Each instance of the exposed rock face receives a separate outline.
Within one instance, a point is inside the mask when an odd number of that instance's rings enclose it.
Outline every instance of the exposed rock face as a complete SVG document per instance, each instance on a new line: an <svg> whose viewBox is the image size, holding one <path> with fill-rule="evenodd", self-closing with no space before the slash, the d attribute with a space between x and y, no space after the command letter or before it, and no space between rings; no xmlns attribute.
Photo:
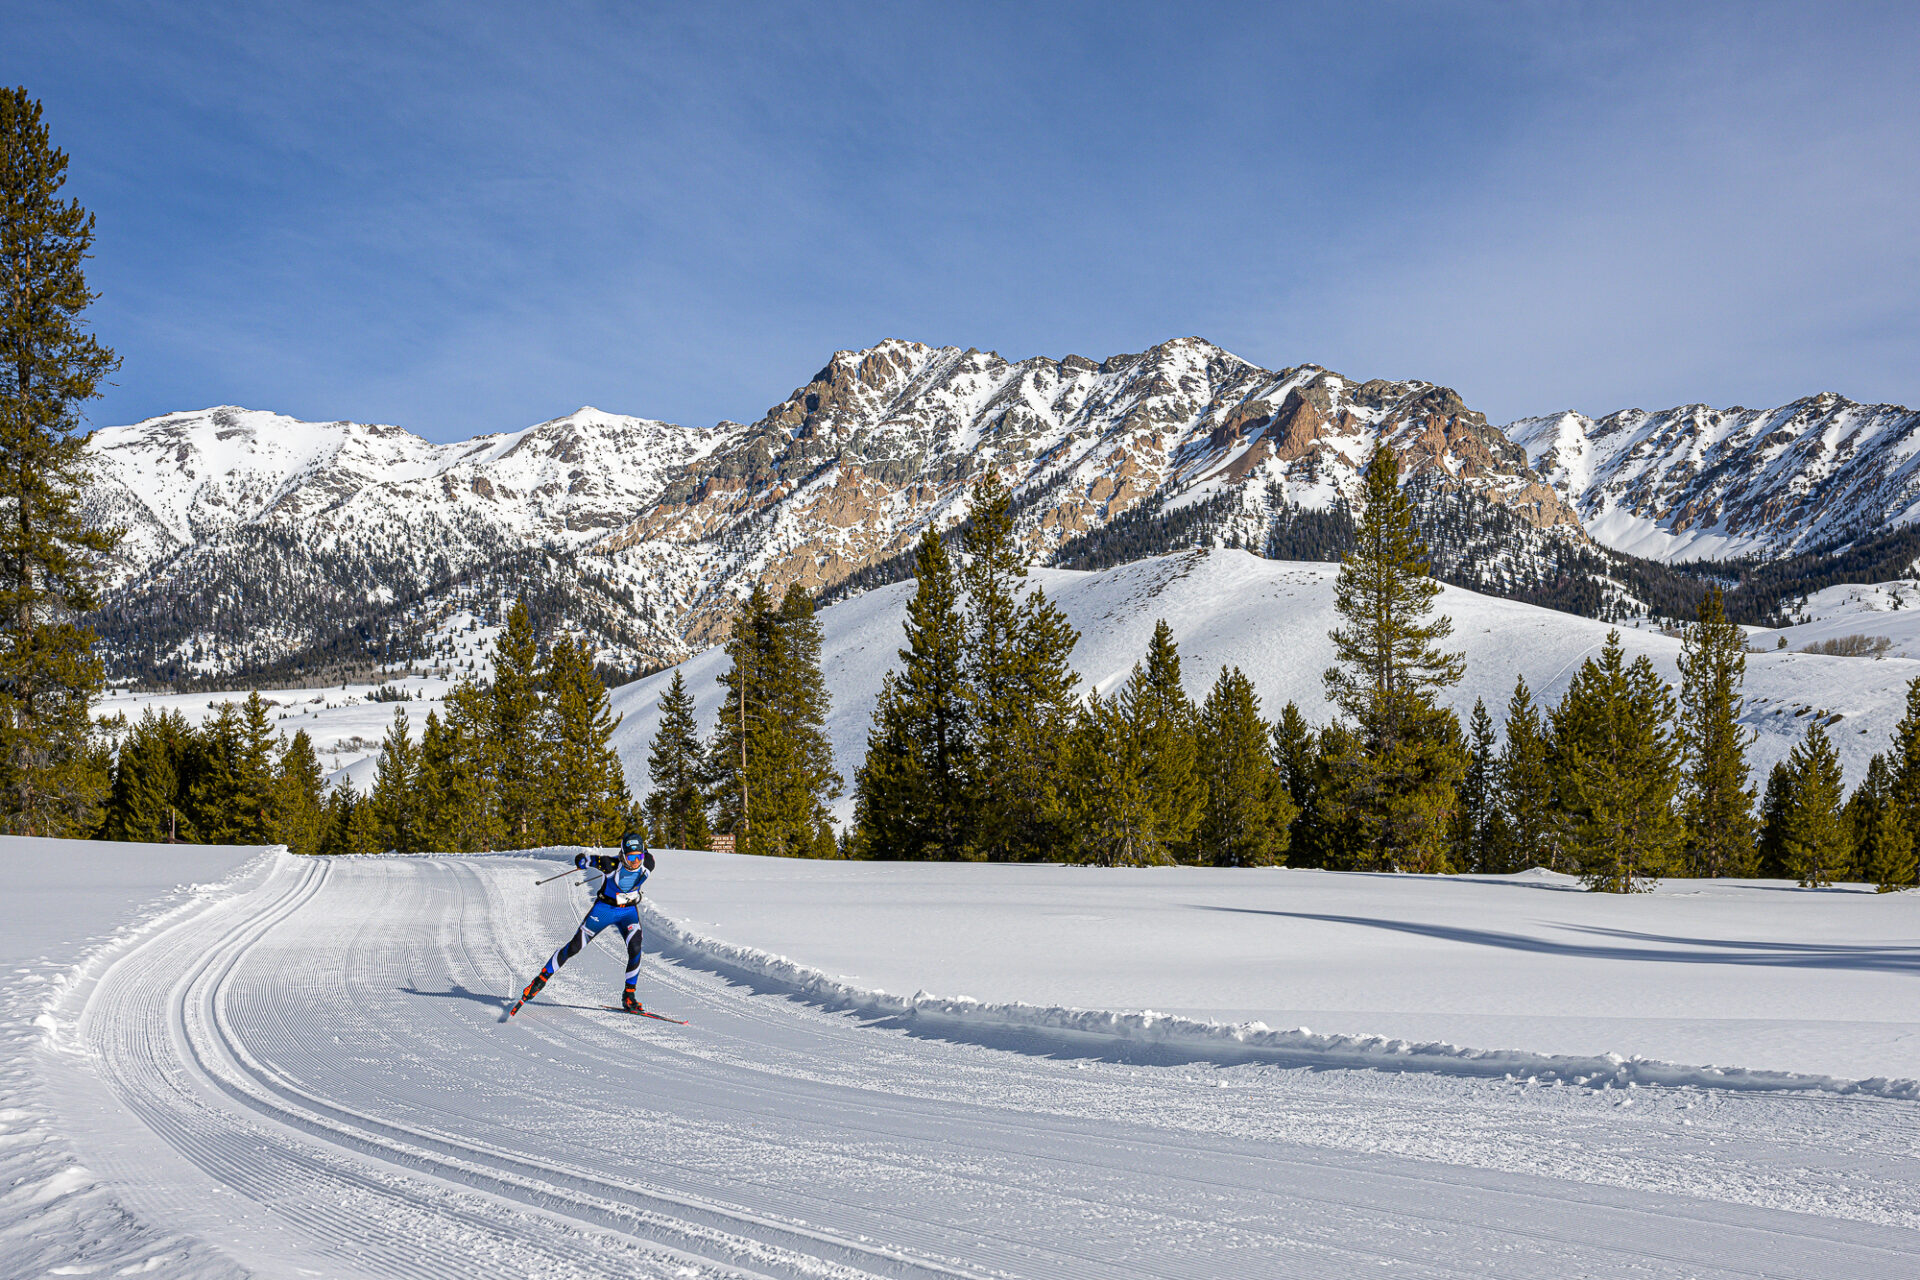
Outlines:
<svg viewBox="0 0 1920 1280"><path fill-rule="evenodd" d="M1098 527L1145 499L1238 490L1245 499L1224 533L1257 543L1277 502L1317 508L1358 494L1359 471L1383 437L1403 451L1408 477L1425 476L1445 491L1468 490L1510 508L1531 527L1584 541L1575 512L1529 469L1522 451L1449 390L1418 382L1350 382L1315 365L1271 372L1191 337L1096 363L1079 357L1008 362L996 354L891 341L862 352L839 352L812 380L698 465L706 480L669 485L661 501L597 547L641 593L665 592L688 602L686 641L694 645L724 635L725 617L750 582L818 588L909 547L929 520L943 526L965 516L969 484L990 468L1001 473L1022 505L1020 527L1034 558L1043 560L1073 534Z"/></svg>
<svg viewBox="0 0 1920 1280"><path fill-rule="evenodd" d="M1021 534L1036 560L1151 498L1171 504L1230 495L1212 535L1258 546L1279 509L1353 502L1365 462L1382 438L1403 452L1408 489L1427 502L1462 495L1507 509L1534 540L1587 542L1573 507L1529 467L1525 452L1447 389L1422 382L1352 382L1315 365L1268 371L1194 337L1097 362L1078 356L1010 362L993 353L893 341L842 353L758 421L699 430L585 410L514 434L434 446L394 427L316 424L226 408L98 432L95 515L130 528L117 571L121 598L147 601L202 585L263 556L286 584L322 579L343 598L410 599L522 549L565 555L565 572L592 589L595 639L619 662L674 660L724 635L735 600L754 583L822 589L909 547L929 521L943 528L966 515L971 482L992 468L1016 491ZM264 626L237 659L228 643L210 662L254 661L312 640L311 629ZM1531 553L1508 536L1487 550L1493 580Z"/></svg>
<svg viewBox="0 0 1920 1280"><path fill-rule="evenodd" d="M1571 413L1517 421L1504 429L1563 498L1577 507L1589 532L1602 544L1646 558L1675 561L1753 556L1772 558L1846 541L1888 526L1910 523L1920 514L1920 412L1893 405L1863 405L1825 393L1770 410L1714 409L1697 404L1655 413L1629 409L1595 420Z"/></svg>

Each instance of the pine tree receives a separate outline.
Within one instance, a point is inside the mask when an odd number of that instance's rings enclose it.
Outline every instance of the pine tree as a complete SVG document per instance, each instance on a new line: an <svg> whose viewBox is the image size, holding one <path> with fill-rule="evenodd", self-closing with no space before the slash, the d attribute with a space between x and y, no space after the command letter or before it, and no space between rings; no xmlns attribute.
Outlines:
<svg viewBox="0 0 1920 1280"><path fill-rule="evenodd" d="M1556 799L1547 726L1523 678L1519 678L1508 705L1504 744L1497 771L1497 810L1501 818L1491 860L1492 869L1505 874L1538 866L1564 871L1565 820Z"/></svg>
<svg viewBox="0 0 1920 1280"><path fill-rule="evenodd" d="M422 849L449 852L460 850L454 832L454 818L458 805L452 793L456 786L455 777L459 768L455 736L436 711L430 709L424 723L418 752L416 786L415 836Z"/></svg>
<svg viewBox="0 0 1920 1280"><path fill-rule="evenodd" d="M1049 858L1068 839L1061 825L1057 770L1074 717L1076 676L1068 661L1079 636L1040 588L1022 589L1027 570L1012 528L1011 496L991 471L977 483L963 549L967 557L959 578L966 592L967 666L974 721L975 843L982 856L999 862Z"/></svg>
<svg viewBox="0 0 1920 1280"><path fill-rule="evenodd" d="M292 737L280 759L275 780L275 797L273 805L276 827L273 838L295 854L310 855L318 852L324 836L326 817L323 800L324 774L307 732L299 729Z"/></svg>
<svg viewBox="0 0 1920 1280"><path fill-rule="evenodd" d="M711 843L700 784L701 751L692 695L686 689L682 673L677 668L659 704L661 716L647 761L654 788L647 801L648 826L652 842L663 847L679 849L707 849Z"/></svg>
<svg viewBox="0 0 1920 1280"><path fill-rule="evenodd" d="M0 619L0 832L28 835L83 834L97 826L100 801L109 786L93 741L90 704L103 685L103 666L90 652L94 634L76 620L96 606L101 566L118 535L87 527L79 503L87 478L79 405L94 397L117 359L82 328L82 315L97 296L88 289L82 268L94 235L94 219L77 202L58 199L69 158L51 145L38 102L18 88L0 90Z"/></svg>
<svg viewBox="0 0 1920 1280"><path fill-rule="evenodd" d="M411 738L409 719L402 707L396 711L376 765L375 782L370 800L377 850L418 852L416 825L418 820L419 752Z"/></svg>
<svg viewBox="0 0 1920 1280"><path fill-rule="evenodd" d="M1673 739L1674 706L1671 691L1644 656L1626 663L1618 631L1610 632L1599 659L1587 659L1552 717L1554 771L1557 792L1570 819L1572 857L1591 890L1634 893L1667 872L1684 847L1685 830L1673 803L1679 782L1678 748Z"/></svg>
<svg viewBox="0 0 1920 1280"><path fill-rule="evenodd" d="M1916 856L1914 836L1905 823L1905 814L1899 806L1889 804L1879 815L1865 859L1865 878L1876 885L1878 892L1898 891L1913 887L1916 880Z"/></svg>
<svg viewBox="0 0 1920 1280"><path fill-rule="evenodd" d="M1285 863L1291 825L1298 812L1266 750L1267 734L1251 682L1236 668L1224 668L1201 708L1197 736L1199 768L1208 792L1194 841L1198 860L1214 866L1259 866Z"/></svg>
<svg viewBox="0 0 1920 1280"><path fill-rule="evenodd" d="M544 827L551 842L570 845L611 846L619 844L631 804L619 755L612 745L612 735L623 718L612 715L606 687L595 672L592 648L565 636L552 645L540 682L546 706L547 742L545 754L550 766L550 786Z"/></svg>
<svg viewBox="0 0 1920 1280"><path fill-rule="evenodd" d="M493 702L490 690L465 677L450 690L443 704L446 714L444 736L434 739L430 750L423 740L422 769L434 790L428 809L436 846L459 851L488 850L503 847L504 834L497 803L498 789L493 767L497 753L492 749L488 736L493 720Z"/></svg>
<svg viewBox="0 0 1920 1280"><path fill-rule="evenodd" d="M1842 808L1842 818L1852 854L1847 878L1871 879L1870 867L1880 821L1891 800L1892 780L1884 753L1876 753L1870 760L1862 780Z"/></svg>
<svg viewBox="0 0 1920 1280"><path fill-rule="evenodd" d="M546 840L543 824L552 765L546 756L539 685L538 642L524 600L517 600L508 613L507 627L496 643L494 680L491 687L486 741L495 809L505 842L512 848L536 847Z"/></svg>
<svg viewBox="0 0 1920 1280"><path fill-rule="evenodd" d="M1123 722L1141 757L1152 820L1138 862L1159 863L1173 861L1186 849L1198 824L1206 796L1206 786L1198 771L1196 731L1199 713L1182 686L1180 655L1168 623L1158 619L1144 662L1133 671L1117 697Z"/></svg>
<svg viewBox="0 0 1920 1280"><path fill-rule="evenodd" d="M1916 840L1920 840L1920 678L1915 678L1907 687L1905 713L1895 729L1888 765L1891 775L1887 806L1899 809L1899 823Z"/></svg>
<svg viewBox="0 0 1920 1280"><path fill-rule="evenodd" d="M1282 783L1297 811L1289 830L1289 864L1298 867L1321 867L1327 865L1318 819L1320 766L1317 736L1293 701L1289 701L1271 728L1272 755L1280 771Z"/></svg>
<svg viewBox="0 0 1920 1280"><path fill-rule="evenodd" d="M1751 875L1757 857L1754 801L1744 752L1752 735L1739 723L1743 708L1742 687L1745 664L1745 638L1740 628L1727 619L1721 590L1715 586L1702 598L1696 623L1685 632L1681 657L1680 739L1686 761L1681 804L1687 831L1686 868L1689 874L1706 877Z"/></svg>
<svg viewBox="0 0 1920 1280"><path fill-rule="evenodd" d="M887 678L876 706L866 759L856 779L857 842L867 857L960 860L971 856L971 698L966 679L964 623L957 577L944 542L930 526L922 533L915 555L916 589L905 620L907 646L899 651L900 670Z"/></svg>
<svg viewBox="0 0 1920 1280"><path fill-rule="evenodd" d="M1470 726L1467 769L1458 791L1453 830L1451 862L1454 870L1462 872L1486 872L1492 870L1494 829L1498 817L1496 740L1492 720L1482 700L1476 700Z"/></svg>
<svg viewBox="0 0 1920 1280"><path fill-rule="evenodd" d="M1155 805L1143 745L1119 697L1106 698L1091 693L1070 734L1062 771L1065 777L1061 798L1071 843L1062 850L1071 860L1091 862L1103 866L1132 866L1169 862L1164 843L1157 838Z"/></svg>
<svg viewBox="0 0 1920 1280"><path fill-rule="evenodd" d="M1399 459L1384 442L1376 450L1365 477L1365 510L1336 583L1335 606L1343 624L1330 633L1339 664L1324 674L1329 699L1355 723L1349 750L1332 761L1330 802L1334 811L1353 824L1359 842L1355 853L1362 867L1419 871L1444 871L1456 788L1466 771L1457 720L1436 704L1437 693L1462 678L1463 659L1435 647L1451 634L1452 624L1444 615L1427 620L1441 587L1429 574L1425 550L1415 528L1411 504L1399 488Z"/></svg>
<svg viewBox="0 0 1920 1280"><path fill-rule="evenodd" d="M213 716L204 721L191 741L185 768L189 815L196 842L215 844L249 844L250 825L245 814L248 798L241 781L242 758L246 751L244 725L235 703L226 700L217 707Z"/></svg>
<svg viewBox="0 0 1920 1280"><path fill-rule="evenodd" d="M1803 887L1821 887L1832 883L1851 860L1850 842L1841 817L1842 773L1838 758L1820 720L1810 722L1803 742L1792 749L1787 762L1792 785L1784 816L1782 851L1788 874L1794 876Z"/></svg>
<svg viewBox="0 0 1920 1280"><path fill-rule="evenodd" d="M190 832L179 831L178 813L183 801L182 769L194 731L178 711L159 713L150 705L131 729L121 748L116 762L104 838L121 841L160 843L177 834L184 839Z"/></svg>
<svg viewBox="0 0 1920 1280"><path fill-rule="evenodd" d="M318 854L332 856L353 853L353 818L358 799L350 778L344 778L328 792L325 799L322 832Z"/></svg>
<svg viewBox="0 0 1920 1280"><path fill-rule="evenodd" d="M731 666L717 678L726 691L706 757L705 775L715 816L714 829L734 835L736 852L748 853L755 802L774 737L769 711L769 690L778 655L767 652L776 633L765 593L756 585L742 603L724 647Z"/></svg>
<svg viewBox="0 0 1920 1280"><path fill-rule="evenodd" d="M1761 828L1758 849L1759 875L1768 878L1782 878L1788 875L1786 852L1787 815L1793 796L1795 780L1786 760L1777 761L1771 768L1761 807Z"/></svg>
<svg viewBox="0 0 1920 1280"><path fill-rule="evenodd" d="M242 843L265 843L277 840L277 817L274 806L277 790L276 759L278 744L264 701L255 690L241 706L239 749L233 763L235 785L233 829Z"/></svg>
<svg viewBox="0 0 1920 1280"><path fill-rule="evenodd" d="M828 821L826 802L838 796L841 786L825 731L827 699L819 664L820 636L810 597L797 587L789 591L776 612L756 586L745 603L726 646L734 665L718 679L728 690L709 750L707 774L719 823L736 834L736 850L779 856L808 856L816 841L820 824Z"/></svg>

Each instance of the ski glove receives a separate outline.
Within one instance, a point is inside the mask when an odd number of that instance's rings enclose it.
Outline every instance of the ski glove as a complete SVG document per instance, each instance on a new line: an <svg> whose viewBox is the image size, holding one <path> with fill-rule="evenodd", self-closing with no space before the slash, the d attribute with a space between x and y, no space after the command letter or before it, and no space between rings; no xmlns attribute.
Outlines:
<svg viewBox="0 0 1920 1280"><path fill-rule="evenodd" d="M588 870L589 868L587 855L583 853L577 853L574 862L577 869L582 870Z"/></svg>
<svg viewBox="0 0 1920 1280"><path fill-rule="evenodd" d="M615 895L615 901L617 906L628 906L636 904L641 900L643 895L641 891L636 890L628 892L620 892Z"/></svg>

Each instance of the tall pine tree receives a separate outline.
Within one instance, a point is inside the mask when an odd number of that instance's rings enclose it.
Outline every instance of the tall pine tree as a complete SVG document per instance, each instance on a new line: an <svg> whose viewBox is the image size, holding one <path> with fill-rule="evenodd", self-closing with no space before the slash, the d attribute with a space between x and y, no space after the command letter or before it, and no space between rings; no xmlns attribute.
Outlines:
<svg viewBox="0 0 1920 1280"><path fill-rule="evenodd" d="M409 720L403 708L397 709L376 764L376 777L370 800L378 850L418 852L417 828L419 816L419 752L411 737ZM357 848L354 852L371 852Z"/></svg>
<svg viewBox="0 0 1920 1280"><path fill-rule="evenodd" d="M1841 817L1842 769L1822 723L1817 718L1810 723L1802 743L1793 748L1786 763L1793 782L1785 809L1782 834L1782 853L1786 869L1804 887L1822 887L1832 883L1844 873L1851 860L1851 843Z"/></svg>
<svg viewBox="0 0 1920 1280"><path fill-rule="evenodd" d="M1039 587L1022 590L1028 572L1013 529L1011 495L991 471L975 486L971 517L962 545L967 557L960 576L966 594L967 678L973 696L975 794L974 829L976 846L988 860L1036 860L1052 857L1065 841L1058 792L1058 770L1074 715L1077 678L1068 661L1079 636Z"/></svg>
<svg viewBox="0 0 1920 1280"><path fill-rule="evenodd" d="M506 628L496 642L494 679L490 691L486 741L495 812L507 847L526 848L545 844L543 825L551 779L542 720L538 639L524 600L517 600L509 611Z"/></svg>
<svg viewBox="0 0 1920 1280"><path fill-rule="evenodd" d="M295 854L308 855L317 853L324 836L325 823L323 770L307 733L300 729L293 736L281 756L276 773L273 808L275 824L273 838Z"/></svg>
<svg viewBox="0 0 1920 1280"><path fill-rule="evenodd" d="M1318 737L1294 702L1289 701L1271 728L1272 755L1279 769L1283 785L1296 809L1296 815L1289 828L1289 865L1303 867L1327 866L1318 816L1321 767Z"/></svg>
<svg viewBox="0 0 1920 1280"><path fill-rule="evenodd" d="M178 711L158 712L150 705L132 726L119 751L103 837L110 840L160 843L174 836L187 840L192 832L180 829L179 813L184 801L183 769L194 730Z"/></svg>
<svg viewBox="0 0 1920 1280"><path fill-rule="evenodd" d="M654 788L645 803L651 841L660 847L680 849L707 849L711 842L701 784L701 750L692 694L687 691L682 673L677 669L659 702L661 717L649 752L648 765Z"/></svg>
<svg viewBox="0 0 1920 1280"><path fill-rule="evenodd" d="M1682 787L1682 810L1686 827L1686 871L1699 877L1752 875L1757 856L1754 799L1744 752L1752 734L1739 723L1743 708L1742 687L1745 665L1745 638L1740 628L1727 619L1721 589L1715 586L1702 598L1696 623L1686 629L1681 656L1680 741L1686 762Z"/></svg>
<svg viewBox="0 0 1920 1280"><path fill-rule="evenodd" d="M1895 728L1888 764L1891 773L1887 805L1899 811L1898 822L1912 840L1920 841L1920 677L1909 682L1906 693L1905 713ZM1890 845L1887 856L1889 868L1908 865L1916 852L1912 847L1903 852Z"/></svg>
<svg viewBox="0 0 1920 1280"><path fill-rule="evenodd" d="M1444 871L1456 789L1466 769L1456 720L1436 703L1438 692L1460 680L1463 660L1435 647L1452 633L1447 616L1429 617L1442 586L1430 576L1425 549L1416 531L1411 504L1399 488L1399 460L1390 445L1379 444L1365 475L1365 509L1336 583L1335 602L1341 625L1330 633L1339 663L1324 676L1328 697L1354 724L1348 748L1331 762L1330 797L1334 811L1353 826L1358 841L1352 855L1365 868Z"/></svg>
<svg viewBox="0 0 1920 1280"><path fill-rule="evenodd" d="M856 780L856 845L866 857L954 861L972 856L973 700L967 679L965 626L956 571L944 541L930 526L921 534L915 557L916 589L905 620L907 646L897 652L902 666L887 678L876 706L866 757Z"/></svg>
<svg viewBox="0 0 1920 1280"><path fill-rule="evenodd" d="M1586 660L1552 717L1554 769L1557 793L1570 821L1571 853L1590 889L1612 892L1636 892L1668 872L1684 845L1685 831L1674 803L1679 781L1678 749L1673 737L1674 706L1671 692L1644 655L1627 664L1618 631L1610 633L1599 658Z"/></svg>
<svg viewBox="0 0 1920 1280"><path fill-rule="evenodd" d="M1197 732L1197 762L1208 791L1193 844L1198 861L1215 866L1261 866L1285 863L1291 826L1298 811L1266 749L1267 731L1251 681L1236 668L1224 668L1201 708Z"/></svg>
<svg viewBox="0 0 1920 1280"><path fill-rule="evenodd" d="M599 847L619 844L631 804L619 755L612 746L612 736L622 718L612 715L606 688L595 671L593 649L571 637L561 637L551 647L539 681L545 705L545 755L550 773L543 825L549 842Z"/></svg>
<svg viewBox="0 0 1920 1280"><path fill-rule="evenodd" d="M1497 771L1497 807L1502 819L1491 860L1493 869L1503 873L1519 871L1537 866L1564 871L1567 865L1565 853L1566 820L1556 798L1546 723L1523 678L1518 679L1508 705L1504 743Z"/></svg>
<svg viewBox="0 0 1920 1280"><path fill-rule="evenodd" d="M1497 790L1498 757L1493 723L1483 701L1477 699L1470 723L1467 768L1457 796L1452 842L1452 867L1457 872L1487 872L1492 870L1501 822Z"/></svg>
<svg viewBox="0 0 1920 1280"><path fill-rule="evenodd" d="M1090 695L1069 736L1063 770L1062 800L1069 842L1059 854L1105 866L1160 864L1169 860L1164 843L1157 839L1155 805L1142 741L1129 720L1126 707L1119 697L1102 698L1097 692Z"/></svg>
<svg viewBox="0 0 1920 1280"><path fill-rule="evenodd" d="M1199 773L1197 755L1198 711L1182 687L1180 655L1168 622L1158 619L1144 662L1136 667L1116 697L1129 735L1139 746L1151 819L1138 861L1150 864L1172 861L1189 845L1205 803L1206 785Z"/></svg>
<svg viewBox="0 0 1920 1280"><path fill-rule="evenodd" d="M804 858L822 850L821 829L828 819L825 803L839 794L842 779L834 769L825 730L827 697L819 664L820 638L810 596L795 586L776 611L757 585L745 602L726 646L733 665L718 678L727 691L708 753L707 775L719 826L735 834L737 851Z"/></svg>
<svg viewBox="0 0 1920 1280"><path fill-rule="evenodd" d="M83 834L93 829L109 782L93 744L89 705L103 685L103 667L90 651L94 634L77 620L95 607L101 566L117 535L86 526L79 503L87 478L79 405L94 397L118 361L83 326L83 314L95 299L82 272L94 235L94 219L78 202L59 199L69 158L52 145L37 102L21 88L0 88L0 621L0 832L29 835Z"/></svg>

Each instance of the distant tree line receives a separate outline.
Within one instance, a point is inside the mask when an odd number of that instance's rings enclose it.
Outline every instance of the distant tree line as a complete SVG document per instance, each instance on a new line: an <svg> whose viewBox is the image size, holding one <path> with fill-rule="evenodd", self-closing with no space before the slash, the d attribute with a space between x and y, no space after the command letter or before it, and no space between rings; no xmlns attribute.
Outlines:
<svg viewBox="0 0 1920 1280"><path fill-rule="evenodd" d="M509 612L491 681L462 680L446 697L445 712L429 711L417 740L405 707L398 709L377 758L373 786L364 796L346 779L327 789L318 758L304 730L285 740L274 733L266 702L256 691L243 703L225 702L198 728L178 713L147 712L129 728L106 764L111 786L96 836L104 839L229 844L284 843L295 853L315 854L506 849L558 844L612 845L630 820L631 802L611 736L617 725L588 647L564 635L541 653L528 610L517 603Z"/></svg>

